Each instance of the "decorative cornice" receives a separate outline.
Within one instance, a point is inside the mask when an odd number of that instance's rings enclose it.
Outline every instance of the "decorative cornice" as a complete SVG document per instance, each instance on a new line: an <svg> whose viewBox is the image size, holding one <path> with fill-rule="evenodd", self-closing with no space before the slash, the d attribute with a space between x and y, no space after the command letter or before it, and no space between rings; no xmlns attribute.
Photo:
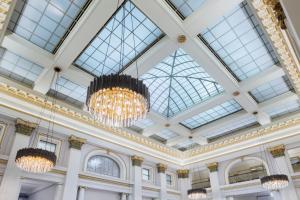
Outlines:
<svg viewBox="0 0 300 200"><path fill-rule="evenodd" d="M275 50L278 54L280 59L280 63L287 73L297 93L300 94L300 72L298 67L299 65L299 61L294 50L293 49L289 38L285 30L281 30L281 23L278 23L277 17L281 14L274 10L274 5L278 0L267 0L252 0L252 6L256 9L258 17L259 17L275 48ZM278 7L277 10L281 10Z"/></svg>
<svg viewBox="0 0 300 200"><path fill-rule="evenodd" d="M139 168L142 164L144 160L142 157L137 156L133 156L131 157L132 165L133 166L139 166Z"/></svg>
<svg viewBox="0 0 300 200"><path fill-rule="evenodd" d="M277 0L263 0L263 2L271 8L271 10L274 14L275 17L276 15L277 25L277 26L284 30L288 28L287 27L284 20L286 19L286 17L284 13L283 9L279 1Z"/></svg>
<svg viewBox="0 0 300 200"><path fill-rule="evenodd" d="M176 172L178 176L178 178L188 178L189 176L189 170L187 169L180 169L176 171Z"/></svg>
<svg viewBox="0 0 300 200"><path fill-rule="evenodd" d="M272 154L272 156L275 158L285 156L285 146L283 145L277 145L279 146L272 147L267 150Z"/></svg>
<svg viewBox="0 0 300 200"><path fill-rule="evenodd" d="M5 22L7 18L7 15L11 6L12 2L12 0L1 0L0 5L0 30L2 30L4 26Z"/></svg>
<svg viewBox="0 0 300 200"><path fill-rule="evenodd" d="M69 147L72 148L76 149L81 150L82 145L86 143L86 139L80 138L73 135L71 135L68 139L69 143Z"/></svg>
<svg viewBox="0 0 300 200"><path fill-rule="evenodd" d="M216 162L208 164L207 163L207 168L208 168L210 172L217 172L218 170L218 163Z"/></svg>
<svg viewBox="0 0 300 200"><path fill-rule="evenodd" d="M53 169L49 172L51 173L63 175L66 175L67 172L63 170L55 169Z"/></svg>
<svg viewBox="0 0 300 200"><path fill-rule="evenodd" d="M157 169L158 173L165 173L166 169L167 169L167 165L160 163L158 164L157 165Z"/></svg>
<svg viewBox="0 0 300 200"><path fill-rule="evenodd" d="M118 185L128 187L130 187L130 183L126 183L119 181L115 180L107 179L102 178L88 175L83 174L79 174L79 178L82 179L93 181L101 182L102 183L106 183Z"/></svg>
<svg viewBox="0 0 300 200"><path fill-rule="evenodd" d="M31 122L25 121L21 119L18 118L16 121L15 126L17 134L18 133L23 134L28 136L32 136L31 135L33 131L37 126L37 124Z"/></svg>

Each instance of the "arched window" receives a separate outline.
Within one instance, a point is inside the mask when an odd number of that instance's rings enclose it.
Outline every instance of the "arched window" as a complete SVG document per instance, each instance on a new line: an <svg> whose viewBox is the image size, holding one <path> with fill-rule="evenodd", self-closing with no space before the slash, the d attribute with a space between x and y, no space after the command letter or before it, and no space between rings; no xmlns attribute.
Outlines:
<svg viewBox="0 0 300 200"><path fill-rule="evenodd" d="M105 156L100 155L96 155L94 156L93 156L88 159L87 166L86 170L90 172L96 173L98 174L110 176L120 178L120 168L117 162L110 158Z"/></svg>

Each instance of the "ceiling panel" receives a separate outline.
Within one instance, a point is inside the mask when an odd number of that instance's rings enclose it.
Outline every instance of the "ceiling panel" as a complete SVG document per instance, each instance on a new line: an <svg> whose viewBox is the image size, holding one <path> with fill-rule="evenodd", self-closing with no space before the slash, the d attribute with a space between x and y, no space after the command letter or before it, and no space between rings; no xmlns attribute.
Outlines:
<svg viewBox="0 0 300 200"><path fill-rule="evenodd" d="M207 0L166 0L166 1L174 10L182 19L184 19L190 15L195 11L201 7L201 5Z"/></svg>

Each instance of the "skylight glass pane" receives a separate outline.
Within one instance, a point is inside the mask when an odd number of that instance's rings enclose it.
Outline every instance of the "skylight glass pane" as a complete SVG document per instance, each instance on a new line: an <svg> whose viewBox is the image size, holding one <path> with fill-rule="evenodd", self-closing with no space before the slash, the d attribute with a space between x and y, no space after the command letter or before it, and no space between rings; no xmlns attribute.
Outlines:
<svg viewBox="0 0 300 200"><path fill-rule="evenodd" d="M7 50L3 48L0 48L0 73L5 76L13 79L23 83L30 86L33 86L34 82L43 70L43 67L34 63Z"/></svg>
<svg viewBox="0 0 300 200"><path fill-rule="evenodd" d="M291 101L278 106L267 109L266 112L273 118L279 117L283 115L297 111L300 109L300 104L298 100L294 100L296 101Z"/></svg>
<svg viewBox="0 0 300 200"><path fill-rule="evenodd" d="M69 29L79 13L83 9L84 5L89 1L87 0L18 0L10 22L8 28L15 33L20 36L46 50L52 52Z"/></svg>
<svg viewBox="0 0 300 200"><path fill-rule="evenodd" d="M180 16L183 19L187 17L193 13L195 11L200 8L200 6L207 0L166 0Z"/></svg>
<svg viewBox="0 0 300 200"><path fill-rule="evenodd" d="M250 91L250 94L255 98L257 102L261 103L262 102L270 99L274 97L278 96L291 90L292 90L292 86L290 82L286 76L279 78L271 81L254 89Z"/></svg>
<svg viewBox="0 0 300 200"><path fill-rule="evenodd" d="M181 49L180 48L145 74L140 77L148 87L150 94L151 109L167 117L171 117L182 111L191 107L223 92L223 88L212 78L205 72L203 68L196 63L192 58Z"/></svg>
<svg viewBox="0 0 300 200"><path fill-rule="evenodd" d="M258 122L254 116L245 116L247 117L242 117L234 121L227 124L221 128L217 129L207 133L208 134L202 134L202 136L204 136L208 138L212 138L217 137L231 133L239 130L244 129Z"/></svg>
<svg viewBox="0 0 300 200"><path fill-rule="evenodd" d="M162 131L156 134L156 135L160 136L160 137L165 139L166 140L173 138L177 136L178 136L178 134L168 129L163 129Z"/></svg>
<svg viewBox="0 0 300 200"><path fill-rule="evenodd" d="M200 34L199 36L212 50L229 68L229 69L238 80L242 80L255 75L279 62L271 45L262 30L258 22L246 2L243 2L229 14L225 16L217 23L209 27Z"/></svg>
<svg viewBox="0 0 300 200"><path fill-rule="evenodd" d="M86 99L87 88L79 85L67 79L62 76L61 76L58 78L57 85L54 83L51 87L51 89L50 94L54 95L56 90L58 92L57 97L58 99L63 100L69 103L73 104L77 106L82 106Z"/></svg>
<svg viewBox="0 0 300 200"><path fill-rule="evenodd" d="M242 109L240 105L234 100L230 100L220 105L210 109L182 122L180 123L187 127L191 129L193 129L201 126L231 114L238 111Z"/></svg>
<svg viewBox="0 0 300 200"><path fill-rule="evenodd" d="M86 71L94 75L99 76L103 74L109 74L118 72L122 68L135 59L163 36L162 31L133 4L128 0L116 13L102 29L91 42L76 60L75 64ZM125 31L122 27L123 20L123 11L125 8ZM124 42L121 46L121 38L124 33ZM125 52L121 59L120 53Z"/></svg>

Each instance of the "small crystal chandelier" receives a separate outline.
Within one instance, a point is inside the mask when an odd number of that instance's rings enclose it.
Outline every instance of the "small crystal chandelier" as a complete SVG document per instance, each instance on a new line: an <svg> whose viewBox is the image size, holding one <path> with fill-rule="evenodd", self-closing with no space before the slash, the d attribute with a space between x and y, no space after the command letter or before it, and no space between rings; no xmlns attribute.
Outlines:
<svg viewBox="0 0 300 200"><path fill-rule="evenodd" d="M270 191L278 190L283 189L287 187L289 183L288 177L286 175L282 174L274 174L276 175L272 175L266 176L260 179L261 181L262 187Z"/></svg>
<svg viewBox="0 0 300 200"><path fill-rule="evenodd" d="M27 147L22 149L18 150L15 160L16 165L21 169L27 172L36 173L45 173L51 170L56 164L56 160L57 158L54 152L49 151L45 149L40 148L37 148ZM58 79L58 75L61 70L60 68L56 67L54 68L55 74L52 79L51 86L56 74L56 80ZM46 143L50 139L49 133L50 129L50 122L49 124L47 136L47 140ZM56 92L53 98L53 103L52 106L56 105L55 104L55 98L54 98L57 94L57 92ZM53 116L50 117L54 120L54 110L55 109L51 109L51 115L53 110ZM57 82L56 81L55 87L55 91L57 91L57 86ZM39 124L38 125L36 130L36 134L38 132ZM54 122L52 128L52 132L53 134L53 130ZM46 102L48 98L49 97L46 97ZM45 148L47 147L47 143L46 145ZM44 108L42 108L43 112Z"/></svg>
<svg viewBox="0 0 300 200"><path fill-rule="evenodd" d="M94 119L107 126L112 127L128 127L132 125L137 121L145 118L150 106L150 97L147 86L142 81L127 75L123 75L119 74L124 63L124 50L125 18L125 10L123 9L122 27L120 59L119 71L117 74L105 75L102 74L100 77L96 77L90 84L87 91L87 95L86 104L90 113ZM135 36L133 35L134 50L136 56L135 43Z"/></svg>
<svg viewBox="0 0 300 200"><path fill-rule="evenodd" d="M205 188L195 188L197 189L192 189L188 190L188 198L192 200L194 200L203 199L207 197L207 192Z"/></svg>

